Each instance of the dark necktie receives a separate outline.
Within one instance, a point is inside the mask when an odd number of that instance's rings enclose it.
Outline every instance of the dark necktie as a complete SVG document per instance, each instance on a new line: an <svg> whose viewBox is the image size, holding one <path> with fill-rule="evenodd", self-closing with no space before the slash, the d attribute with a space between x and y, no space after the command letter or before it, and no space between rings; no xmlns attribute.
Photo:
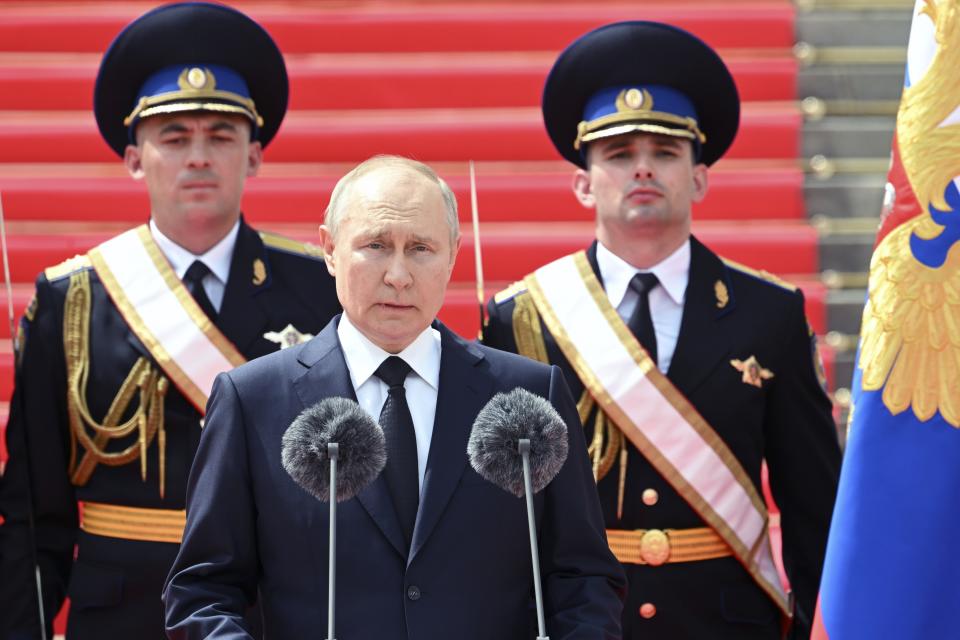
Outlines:
<svg viewBox="0 0 960 640"><path fill-rule="evenodd" d="M217 313L205 291L202 283L203 279L206 275L211 274L211 270L200 260L195 260L190 266L184 275L183 279L184 285L201 308L211 321L215 322L217 317Z"/></svg>
<svg viewBox="0 0 960 640"><path fill-rule="evenodd" d="M628 286L638 294L637 304L627 324L631 331L648 353L655 364L657 363L657 341L649 305L649 293L659 282L657 276L652 273L638 273L633 276Z"/></svg>
<svg viewBox="0 0 960 640"><path fill-rule="evenodd" d="M412 368L398 356L389 356L374 373L388 385L388 396L380 414L379 421L384 431L387 451L387 462L383 473L409 549L419 502L419 484L417 446L413 422L405 394L404 382Z"/></svg>

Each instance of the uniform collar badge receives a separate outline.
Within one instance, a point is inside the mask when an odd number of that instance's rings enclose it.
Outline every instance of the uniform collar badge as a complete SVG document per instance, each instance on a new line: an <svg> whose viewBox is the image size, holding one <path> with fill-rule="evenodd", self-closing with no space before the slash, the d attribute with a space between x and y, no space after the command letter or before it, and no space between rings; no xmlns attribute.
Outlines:
<svg viewBox="0 0 960 640"><path fill-rule="evenodd" d="M764 380L768 380L774 377L773 372L762 367L756 357L752 355L745 361L737 359L730 360L730 363L736 370L742 373L742 382L760 388Z"/></svg>
<svg viewBox="0 0 960 640"><path fill-rule="evenodd" d="M297 330L292 324L288 324L285 328L278 332L267 332L262 336L267 340L279 344L281 349L292 347L307 341L314 337L312 334L302 333Z"/></svg>
<svg viewBox="0 0 960 640"><path fill-rule="evenodd" d="M253 261L253 270L252 283L256 286L263 284L266 279L266 270L265 263L259 257Z"/></svg>
<svg viewBox="0 0 960 640"><path fill-rule="evenodd" d="M726 284L721 280L717 280L715 283L714 288L716 299L716 305L719 310L725 308L729 301L729 293Z"/></svg>

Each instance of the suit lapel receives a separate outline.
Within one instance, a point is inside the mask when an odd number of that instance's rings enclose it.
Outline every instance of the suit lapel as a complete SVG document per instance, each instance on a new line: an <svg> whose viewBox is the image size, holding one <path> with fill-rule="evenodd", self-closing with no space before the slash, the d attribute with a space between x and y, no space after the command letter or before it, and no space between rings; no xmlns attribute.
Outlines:
<svg viewBox="0 0 960 640"><path fill-rule="evenodd" d="M307 343L299 355L298 360L303 369L294 376L293 386L304 408L310 407L326 398L340 396L356 401L356 397L337 334L339 314L317 336ZM359 502L401 556L406 556L406 543L382 474L356 496Z"/></svg>
<svg viewBox="0 0 960 640"><path fill-rule="evenodd" d="M484 358L478 348L463 341L438 322L435 326L441 331L441 360L437 406L428 458L421 495L421 501L414 530L408 562L412 561L430 536L455 490L467 464L467 445L474 418L490 397L493 380L476 367Z"/></svg>
<svg viewBox="0 0 960 640"><path fill-rule="evenodd" d="M262 295L270 290L271 284L268 259L264 245L258 233L241 221L237 239L231 262L230 272L216 324L223 334L243 353L248 353L250 345L267 330L268 317L263 307L266 302ZM254 265L257 259L263 264L265 279L255 278Z"/></svg>
<svg viewBox="0 0 960 640"><path fill-rule="evenodd" d="M733 292L723 262L696 239L691 236L691 259L689 280L686 292L679 337L667 376L675 386L688 397L729 352L729 344L726 339L721 320L734 310ZM728 300L721 305L717 292L718 281L727 289Z"/></svg>

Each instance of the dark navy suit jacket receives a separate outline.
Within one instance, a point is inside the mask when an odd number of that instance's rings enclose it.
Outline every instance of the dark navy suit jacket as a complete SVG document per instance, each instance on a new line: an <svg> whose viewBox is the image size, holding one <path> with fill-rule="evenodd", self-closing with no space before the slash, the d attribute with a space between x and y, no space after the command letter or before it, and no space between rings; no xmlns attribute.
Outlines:
<svg viewBox="0 0 960 640"><path fill-rule="evenodd" d="M475 416L494 394L521 387L550 400L568 425L570 455L557 477L535 500L548 632L553 639L618 639L624 575L606 545L603 522L577 414L560 369L463 341L437 322L442 338L439 396L420 506L408 559L399 524L382 476L353 499L338 505L337 639L517 639L530 637L533 591L525 503L482 479L469 465L465 448ZM267 637L296 639L321 636L326 628L328 508L296 485L281 466L281 438L288 425L306 408L331 396L355 397L336 331L337 317L311 342L257 360L219 377L208 407L208 417L188 486L188 520L184 540L164 592L170 638L246 638L242 614L259 589Z"/></svg>

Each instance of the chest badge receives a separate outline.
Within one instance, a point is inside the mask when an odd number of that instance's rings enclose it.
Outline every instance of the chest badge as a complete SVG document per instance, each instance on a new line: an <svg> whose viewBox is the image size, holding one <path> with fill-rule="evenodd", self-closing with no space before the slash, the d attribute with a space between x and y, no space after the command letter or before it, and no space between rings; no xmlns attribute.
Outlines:
<svg viewBox="0 0 960 640"><path fill-rule="evenodd" d="M312 334L302 333L297 330L292 324L288 324L285 328L278 332L267 332L262 336L267 340L279 344L281 349L292 347L307 341L314 337Z"/></svg>
<svg viewBox="0 0 960 640"><path fill-rule="evenodd" d="M764 380L768 380L774 377L773 372L762 367L756 357L752 355L745 361L737 359L730 360L730 363L736 370L742 373L742 382L760 388Z"/></svg>

